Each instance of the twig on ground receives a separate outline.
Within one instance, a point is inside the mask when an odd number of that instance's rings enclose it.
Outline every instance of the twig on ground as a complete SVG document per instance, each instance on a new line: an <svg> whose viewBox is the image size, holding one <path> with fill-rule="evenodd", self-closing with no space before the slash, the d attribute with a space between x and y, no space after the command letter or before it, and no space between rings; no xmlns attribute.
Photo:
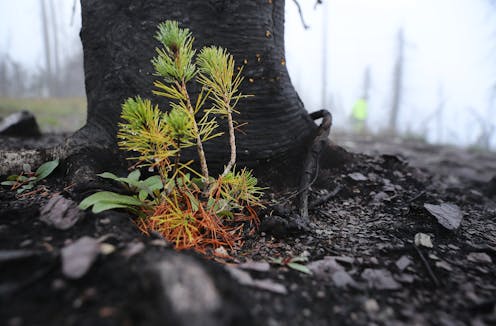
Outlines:
<svg viewBox="0 0 496 326"><path fill-rule="evenodd" d="M413 245L417 253L421 259L427 271L429 276L433 282L436 287L438 287L440 284L439 280L434 273L429 264L427 260L419 248L415 245Z"/></svg>
<svg viewBox="0 0 496 326"><path fill-rule="evenodd" d="M421 197L421 196L425 194L425 190L423 190L416 195L407 201L410 203L416 200Z"/></svg>
<svg viewBox="0 0 496 326"><path fill-rule="evenodd" d="M331 198L337 195L342 188L342 186L338 185L334 190L316 199L309 204L309 209L313 209L316 207L325 203Z"/></svg>

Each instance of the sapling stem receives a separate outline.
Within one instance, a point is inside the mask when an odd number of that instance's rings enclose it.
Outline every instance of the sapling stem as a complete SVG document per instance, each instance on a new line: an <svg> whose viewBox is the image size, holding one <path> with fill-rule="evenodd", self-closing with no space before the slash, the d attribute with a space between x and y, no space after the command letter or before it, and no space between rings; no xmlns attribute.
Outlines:
<svg viewBox="0 0 496 326"><path fill-rule="evenodd" d="M231 110L229 109L227 114L229 133L230 153L230 159L222 174L222 177L226 176L231 170L233 167L236 161L236 146L235 139L234 124L233 122Z"/></svg>
<svg viewBox="0 0 496 326"><path fill-rule="evenodd" d="M206 158L201 139L198 126L195 117L194 119L195 113L193 107L190 100L189 95L187 91L185 82L186 81L182 80L181 87L181 91L183 95L186 100L186 104L189 111L193 118L192 120L193 128L194 134L195 132L196 140L197 150L200 162L202 173L206 187L208 185L209 175L208 167L207 165Z"/></svg>

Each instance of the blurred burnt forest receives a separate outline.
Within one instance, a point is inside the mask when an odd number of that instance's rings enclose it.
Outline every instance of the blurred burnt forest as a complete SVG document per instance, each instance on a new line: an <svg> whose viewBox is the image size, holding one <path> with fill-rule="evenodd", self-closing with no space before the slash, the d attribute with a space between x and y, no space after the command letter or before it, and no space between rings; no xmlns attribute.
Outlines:
<svg viewBox="0 0 496 326"><path fill-rule="evenodd" d="M82 53L76 53L65 59L61 66L56 69L50 70L43 67L39 67L33 71L27 68L8 55L0 53L0 97L7 97L17 98L26 97L80 97L85 96L84 87L84 78L82 58Z"/></svg>
<svg viewBox="0 0 496 326"><path fill-rule="evenodd" d="M81 46L68 48L66 43L60 42L64 36L61 32L63 25L59 8L51 1L39 1L41 29L43 46L42 58L43 63L35 67L24 65L7 53L0 51L0 97L10 97L14 98L29 97L85 97L84 84L83 59ZM75 8L74 4L71 22L73 24Z"/></svg>

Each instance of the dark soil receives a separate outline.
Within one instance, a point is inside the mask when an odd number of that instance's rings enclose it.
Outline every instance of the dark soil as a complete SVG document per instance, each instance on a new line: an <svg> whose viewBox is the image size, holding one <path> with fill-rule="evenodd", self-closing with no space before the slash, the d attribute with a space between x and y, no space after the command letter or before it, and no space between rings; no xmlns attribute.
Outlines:
<svg viewBox="0 0 496 326"><path fill-rule="evenodd" d="M341 135L339 142L356 151L367 152L373 156L357 155L355 162L341 169L323 171L312 188L310 202L329 193L333 194L327 201L311 210L311 231L290 234L287 229L274 227L273 221L286 221L285 211L296 210L294 192L267 193L277 209L264 212L262 228L233 259L206 259L193 252L177 252L161 238L143 236L134 226L131 216L117 211L95 215L86 211L74 226L62 232L40 221L40 209L56 192L78 201L84 196L61 179L61 172L49 178L38 193L20 198L3 186L0 192L0 325L334 325L384 324L389 325L495 325L496 320L496 194L493 189L496 157L494 153L475 153L418 143L383 141L381 146L388 146L386 151L373 152L379 144L365 139L345 139ZM99 240L102 251L86 274L77 280L66 277L61 268L61 249L85 235ZM457 230L447 230L424 208L425 204L453 203L460 207L464 217ZM237 264L254 261L267 262L279 257L288 260L293 257L306 257L313 274L309 275L286 266L249 263L243 270ZM414 237L418 232L431 236L433 248L415 246ZM25 143L17 138L15 143L19 149ZM28 146L46 146L42 140ZM11 139L7 148L15 148Z"/></svg>

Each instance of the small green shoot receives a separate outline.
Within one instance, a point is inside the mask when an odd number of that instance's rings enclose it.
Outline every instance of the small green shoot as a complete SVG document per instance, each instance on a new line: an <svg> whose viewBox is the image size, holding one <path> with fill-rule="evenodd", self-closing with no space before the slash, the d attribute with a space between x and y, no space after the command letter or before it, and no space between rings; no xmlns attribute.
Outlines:
<svg viewBox="0 0 496 326"><path fill-rule="evenodd" d="M160 190L164 189L161 178L156 175L143 180L139 180L141 175L140 170L134 170L126 177L119 177L114 174L109 172L105 172L97 175L103 178L110 179L120 183L129 191L135 193L135 195L124 195L106 191L98 192L86 198L80 203L79 208L83 210L87 209L93 205L92 212L96 214L106 210L121 208L127 209L135 213L140 213L139 208L149 208L153 202L160 196Z"/></svg>
<svg viewBox="0 0 496 326"><path fill-rule="evenodd" d="M0 184L4 186L10 186L12 190L16 190L17 194L21 194L26 191L34 188L36 184L47 177L56 169L59 164L59 160L58 159L46 162L39 166L35 172L31 171L31 167L27 164L24 164L22 173L18 175L12 175L8 177L6 181L1 182Z"/></svg>
<svg viewBox="0 0 496 326"><path fill-rule="evenodd" d="M86 198L80 203L79 208L85 210L93 205L92 212L96 214L106 210L118 208L124 208L132 211L137 212L139 207L143 206L143 202L135 196L123 195L111 192L105 191L101 191L103 192L98 192Z"/></svg>
<svg viewBox="0 0 496 326"><path fill-rule="evenodd" d="M288 267L299 272L311 275L313 274L309 268L303 264L302 263L308 262L308 258L304 256L296 256L298 257L284 258L286 259L280 258L271 258L270 262L273 264Z"/></svg>

